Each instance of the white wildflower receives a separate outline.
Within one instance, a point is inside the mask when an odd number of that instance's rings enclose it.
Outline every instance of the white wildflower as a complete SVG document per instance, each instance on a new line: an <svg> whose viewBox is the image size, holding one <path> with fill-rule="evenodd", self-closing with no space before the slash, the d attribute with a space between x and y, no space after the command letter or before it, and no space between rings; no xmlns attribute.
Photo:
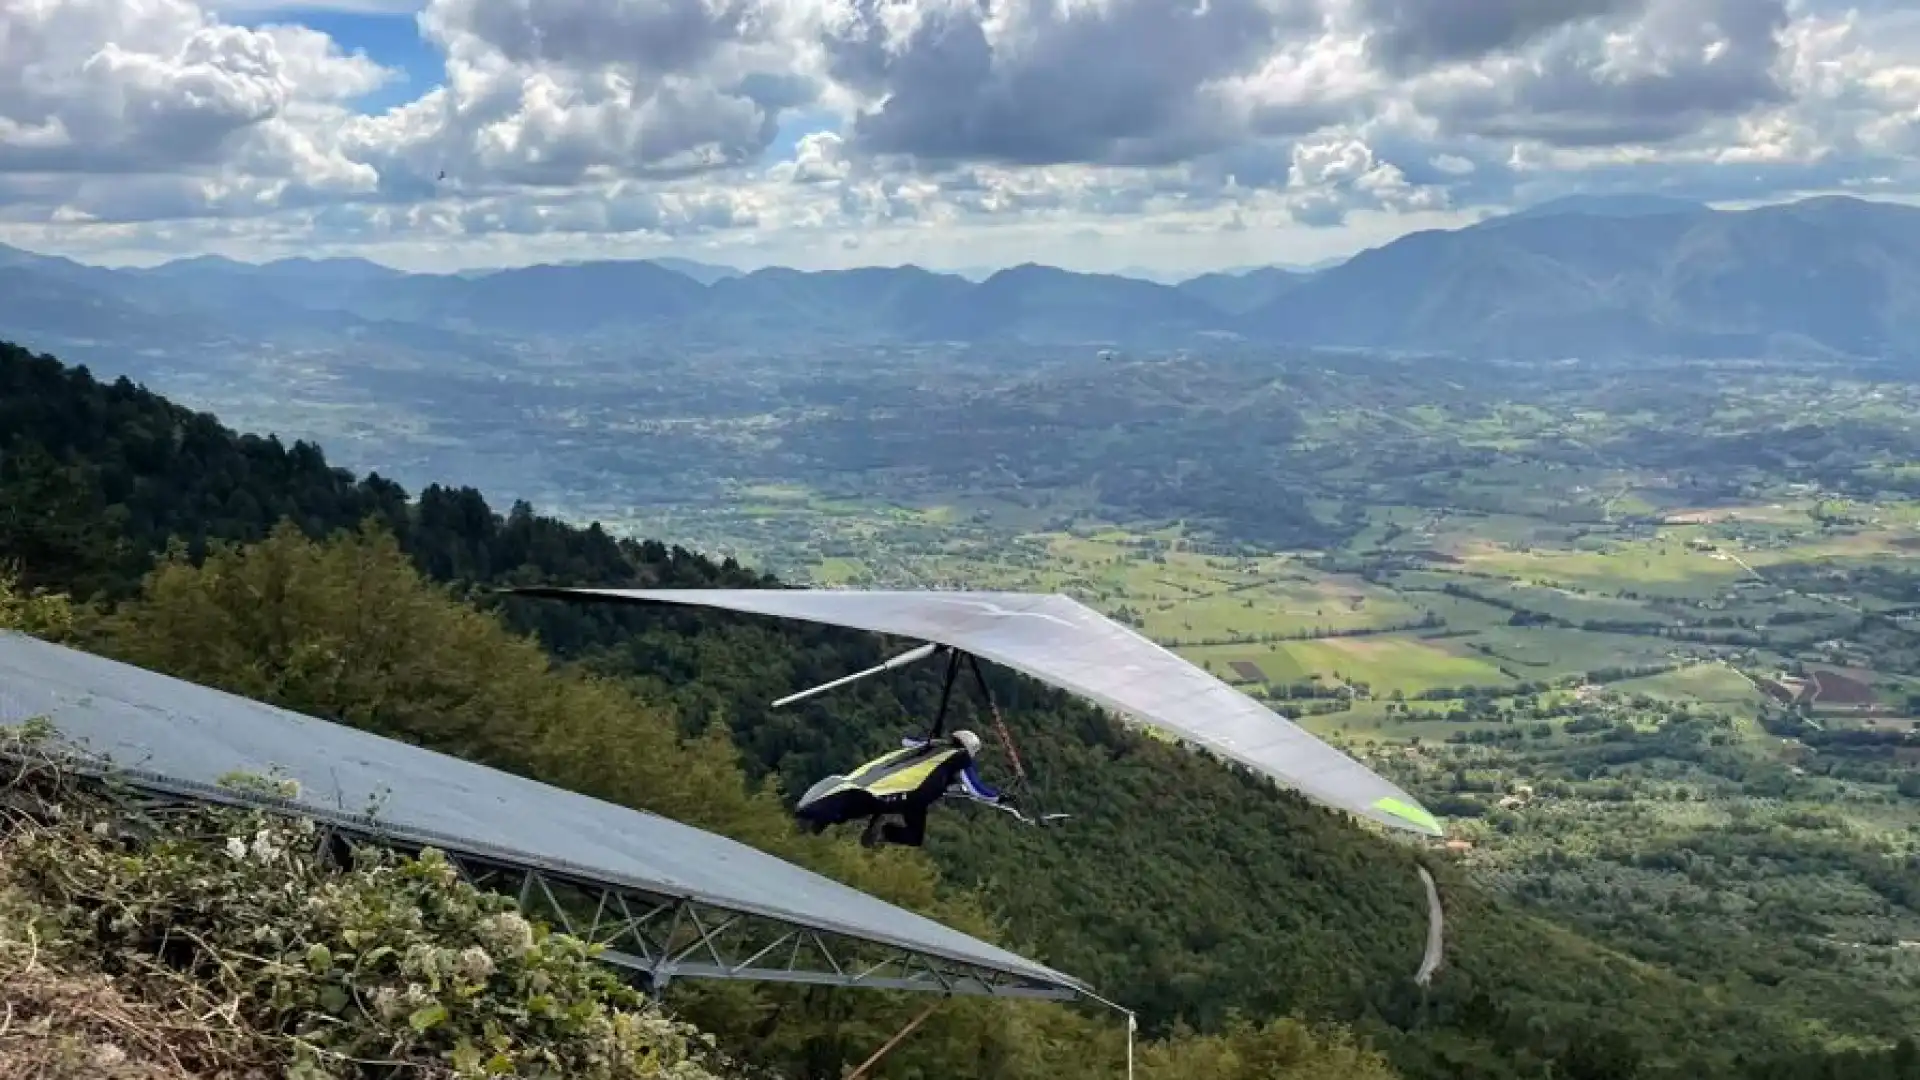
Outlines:
<svg viewBox="0 0 1920 1080"><path fill-rule="evenodd" d="M433 972L435 950L432 946L417 942L408 946L402 961L402 970L411 975L429 975Z"/></svg>
<svg viewBox="0 0 1920 1080"><path fill-rule="evenodd" d="M400 994L391 986L382 986L374 992L372 1000L374 1011L382 1019L388 1021L397 1020L405 1011Z"/></svg>
<svg viewBox="0 0 1920 1080"><path fill-rule="evenodd" d="M493 952L511 958L520 958L533 948L533 929L530 923L518 913L509 911L497 913L480 922L478 932L483 942L491 948Z"/></svg>
<svg viewBox="0 0 1920 1080"><path fill-rule="evenodd" d="M276 838L270 829L263 828L256 833L252 847L252 852L255 859L262 864L269 864L277 860L283 852L282 848L275 843Z"/></svg>
<svg viewBox="0 0 1920 1080"><path fill-rule="evenodd" d="M229 837L225 846L226 853L233 859L237 861L243 860L247 857L248 847L245 841L238 837Z"/></svg>
<svg viewBox="0 0 1920 1080"><path fill-rule="evenodd" d="M441 855L428 863L432 880L444 888L451 887L460 880L458 870Z"/></svg>
<svg viewBox="0 0 1920 1080"><path fill-rule="evenodd" d="M495 967L491 957L484 949L471 945L459 954L459 969L462 976L468 981L474 983L483 983L493 974Z"/></svg>

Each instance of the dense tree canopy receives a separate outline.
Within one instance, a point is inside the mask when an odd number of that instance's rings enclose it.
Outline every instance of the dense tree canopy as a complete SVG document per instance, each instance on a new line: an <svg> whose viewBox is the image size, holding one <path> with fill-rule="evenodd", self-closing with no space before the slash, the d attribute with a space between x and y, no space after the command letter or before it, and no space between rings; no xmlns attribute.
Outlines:
<svg viewBox="0 0 1920 1080"><path fill-rule="evenodd" d="M1709 991L1718 974L1653 968L1477 891L1448 866L1436 865L1451 916L1449 966L1428 992L1410 984L1425 927L1414 852L1215 763L1128 733L1096 712L1025 680L995 677L1046 800L1076 815L1072 830L1040 835L952 810L937 815L928 853L866 853L838 839L798 837L784 819L783 795L888 743L931 709L938 688L930 672L902 676L774 714L767 701L875 662L883 646L867 636L689 611L592 609L487 596L498 583L773 585L745 568L540 517L522 503L501 516L474 490L431 487L412 500L395 484L330 468L316 447L241 436L124 382L105 386L79 370L8 348L0 356L0 558L19 561L26 586L54 587L103 603L83 641L140 663L713 828L1045 959L1138 1008L1148 1033L1172 1040L1145 1058L1155 1075L1364 1076L1378 1064L1332 1065L1347 1050L1294 1025L1241 1023L1291 1014L1346 1024L1409 1077L1719 1077L1906 1076L1899 1047L1834 1058L1818 1033L1753 999ZM829 1076L885 1039L918 1005L914 1000L695 985L680 1006L742 1055L807 1076ZM1113 1027L1060 1008L952 1004L898 1052L890 1075L1109 1075L1120 1051Z"/></svg>

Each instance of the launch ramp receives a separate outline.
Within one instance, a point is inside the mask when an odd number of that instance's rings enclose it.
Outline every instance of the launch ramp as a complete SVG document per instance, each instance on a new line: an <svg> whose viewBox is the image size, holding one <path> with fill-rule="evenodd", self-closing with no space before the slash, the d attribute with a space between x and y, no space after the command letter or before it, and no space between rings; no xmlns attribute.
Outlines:
<svg viewBox="0 0 1920 1080"><path fill-rule="evenodd" d="M313 818L337 838L409 849L431 846L446 853L477 884L514 891L528 913L607 947L602 959L641 975L657 988L676 978L714 978L1065 1000L1086 994L1089 988L1067 976L744 845L655 815L614 805L452 757L15 633L0 631L0 724L45 716L60 731L77 768L164 799L247 805ZM230 773L270 773L298 781L298 793L285 799L221 783Z"/></svg>

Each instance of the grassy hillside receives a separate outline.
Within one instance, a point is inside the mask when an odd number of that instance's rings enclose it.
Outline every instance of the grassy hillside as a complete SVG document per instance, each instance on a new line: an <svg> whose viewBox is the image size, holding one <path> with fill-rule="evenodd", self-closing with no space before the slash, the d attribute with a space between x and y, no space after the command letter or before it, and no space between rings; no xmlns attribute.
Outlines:
<svg viewBox="0 0 1920 1080"><path fill-rule="evenodd" d="M787 791L889 742L931 708L937 687L929 672L886 681L775 715L764 704L783 693L876 662L881 648L869 637L691 612L617 612L520 601L485 613L462 601L490 583L754 584L747 570L537 517L525 505L499 516L474 491L430 488L411 501L396 485L328 468L318 449L238 436L128 385L104 386L52 360L0 352L0 508L0 557L21 560L29 581L99 599L102 613L82 620L88 645L181 675L415 741L724 832L1089 977L1132 1007L1177 1056L1220 1046L1183 1030L1285 1042L1294 1036L1233 1021L1291 1013L1345 1023L1386 1052L1405 1077L1825 1076L1832 1034L1772 1010L1761 996L1727 993L1714 972L1672 971L1636 961L1474 890L1448 866L1436 866L1452 915L1450 965L1427 994L1411 986L1423 922L1413 851L1218 766L1129 734L1096 713L1026 681L1000 680L1026 752L1052 803L1077 815L1073 829L1040 836L950 811L937 818L928 853L873 852L792 833L768 779ZM919 1003L882 997L694 985L680 1005L747 1058L803 1076L831 1076L886 1037ZM1104 1075L1116 1063L1114 1033L1064 1009L968 1003L950 1006L903 1049L891 1075ZM1861 1030L1867 1046L1888 1044L1901 1022L1890 1017L1881 1030ZM377 528L320 542L371 517ZM156 555L174 537L185 541L156 567ZM549 674L550 657L581 665ZM1847 1076L1877 1075L1849 1059Z"/></svg>

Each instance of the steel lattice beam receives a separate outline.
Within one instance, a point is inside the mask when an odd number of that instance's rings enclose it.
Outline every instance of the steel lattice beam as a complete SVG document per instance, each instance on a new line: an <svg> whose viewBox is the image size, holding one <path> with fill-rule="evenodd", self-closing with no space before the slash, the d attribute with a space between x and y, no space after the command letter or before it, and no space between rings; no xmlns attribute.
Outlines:
<svg viewBox="0 0 1920 1080"><path fill-rule="evenodd" d="M514 895L523 913L601 948L601 960L641 976L656 990L679 978L723 979L1023 998L1066 998L1056 988L1026 982L1004 974L834 935L748 913L503 862L454 851L448 856L464 878L477 887Z"/></svg>
<svg viewBox="0 0 1920 1080"><path fill-rule="evenodd" d="M320 822L316 851L336 865L350 864L353 847L367 845L414 854L430 846L444 853L464 879L476 887L514 897L523 914L599 947L598 959L629 974L656 994L679 978L749 981L1023 999L1072 1000L1078 996L1072 989L887 945L869 942L713 904L595 880L585 874L534 866L437 837L428 842L392 836L365 815L340 815ZM137 770L116 770L93 776L146 814L209 804L250 807L287 817L315 817L309 809L262 793L229 789L191 790Z"/></svg>
<svg viewBox="0 0 1920 1080"><path fill-rule="evenodd" d="M654 986L680 978L754 979L1009 996L1092 997L1078 979L747 845L671 820L433 750L0 629L0 724L45 718L59 738L35 753L58 753L69 775L103 781L115 798L239 806L315 821L345 853L356 843L403 849L431 847L454 857L473 878L505 891L541 919L601 941L606 959ZM243 775L290 782L283 790L231 783Z"/></svg>

